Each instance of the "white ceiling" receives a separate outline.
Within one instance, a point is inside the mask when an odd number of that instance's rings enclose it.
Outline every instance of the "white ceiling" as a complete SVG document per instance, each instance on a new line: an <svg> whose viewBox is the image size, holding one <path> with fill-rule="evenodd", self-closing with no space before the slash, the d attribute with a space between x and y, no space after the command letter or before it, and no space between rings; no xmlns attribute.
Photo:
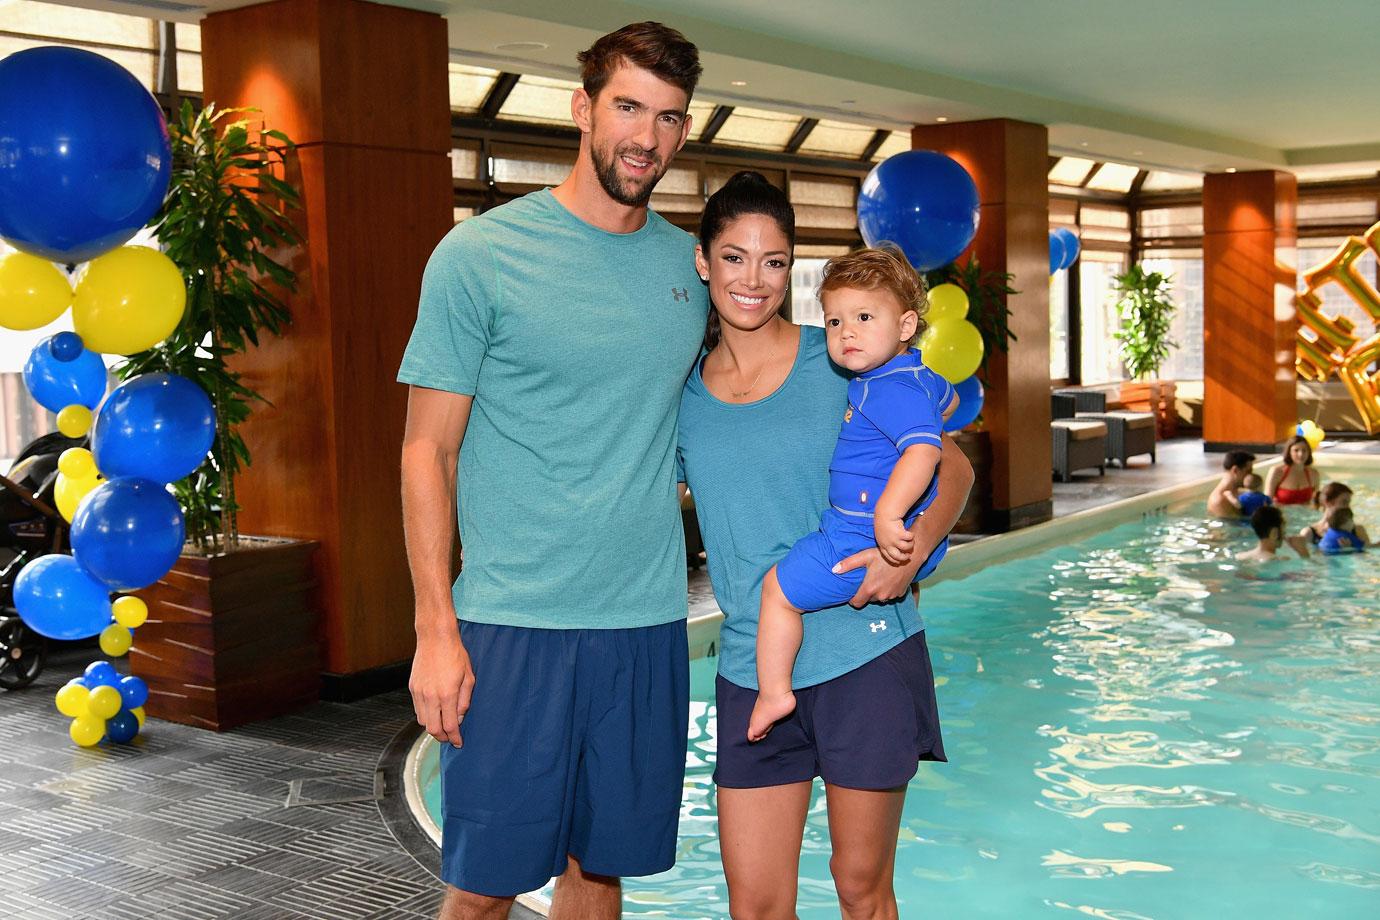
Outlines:
<svg viewBox="0 0 1380 920"><path fill-rule="evenodd" d="M1380 161L1380 95L1375 45L1380 32L1380 3L1375 0L1082 0L939 2L935 0L801 0L766 2L743 0L386 0L446 15L453 59L556 77L574 74L574 55L600 34L627 22L652 18L674 25L699 45L706 68L701 97L897 127L934 120L1005 116L1048 124L1053 151L1191 171L1261 167L1338 169L1340 164L1375 167ZM194 22L205 11L247 5L239 0L134 0L84 0L76 4ZM510 42L538 42L546 48L502 48Z"/></svg>

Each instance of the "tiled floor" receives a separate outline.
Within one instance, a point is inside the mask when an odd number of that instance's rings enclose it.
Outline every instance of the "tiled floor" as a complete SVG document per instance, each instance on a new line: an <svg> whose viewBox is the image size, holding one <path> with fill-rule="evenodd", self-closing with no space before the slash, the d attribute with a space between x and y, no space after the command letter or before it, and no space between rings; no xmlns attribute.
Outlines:
<svg viewBox="0 0 1380 920"><path fill-rule="evenodd" d="M22 692L0 693L0 916L37 920L162 918L264 920L434 917L441 894L434 851L417 861L391 836L374 798L376 766L389 741L412 721L410 702L402 690L352 704L321 703L300 714L218 735L152 719L135 746L78 750L66 736L67 721L52 708L54 691L98 656L96 648L66 650L52 659L37 683ZM1163 442L1156 465L1134 460L1129 470L1109 469L1105 477L1084 474L1054 489L1056 516L1219 471L1220 455L1203 453L1200 441ZM703 567L691 575L692 614L716 610ZM1380 452L1380 442L1339 444L1338 452ZM306 804L287 805L294 779ZM344 797L357 801L311 805L311 801Z"/></svg>

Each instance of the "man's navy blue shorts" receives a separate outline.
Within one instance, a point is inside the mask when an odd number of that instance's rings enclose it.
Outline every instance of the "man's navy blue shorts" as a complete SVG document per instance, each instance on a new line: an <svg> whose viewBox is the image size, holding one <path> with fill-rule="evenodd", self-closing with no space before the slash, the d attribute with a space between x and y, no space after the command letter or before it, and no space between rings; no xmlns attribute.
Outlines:
<svg viewBox="0 0 1380 920"><path fill-rule="evenodd" d="M503 898L536 889L566 870L568 853L589 873L610 876L641 876L668 870L674 863L686 749L688 709L688 661L686 623L682 620L652 627L621 629L538 629L461 622L460 633L476 675L471 705L461 725L463 748L441 745L443 830L442 877L449 884L468 892Z"/></svg>
<svg viewBox="0 0 1380 920"><path fill-rule="evenodd" d="M854 789L881 790L903 787L915 774L920 760L946 761L941 737L933 675L924 631L918 632L868 663L822 684L795 690L797 709L786 719L776 724L762 741L751 743L746 740L747 725L758 692L739 686L719 676L716 680L718 743L714 783L727 788L757 788L809 781L818 775L828 784Z"/></svg>

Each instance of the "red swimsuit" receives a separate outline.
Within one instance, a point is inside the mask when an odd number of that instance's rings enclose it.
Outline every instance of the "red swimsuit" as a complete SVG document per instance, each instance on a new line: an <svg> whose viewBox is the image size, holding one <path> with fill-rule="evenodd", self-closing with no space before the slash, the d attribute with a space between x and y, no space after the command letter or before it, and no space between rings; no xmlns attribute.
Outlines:
<svg viewBox="0 0 1380 920"><path fill-rule="evenodd" d="M1310 503L1315 489L1312 483L1313 473L1311 469L1305 468L1305 476L1309 480L1309 484L1302 488L1293 489L1287 488L1282 485L1277 486L1274 496L1275 503L1281 505L1298 505ZM1281 480L1287 478L1292 467L1292 464L1285 464L1285 473Z"/></svg>

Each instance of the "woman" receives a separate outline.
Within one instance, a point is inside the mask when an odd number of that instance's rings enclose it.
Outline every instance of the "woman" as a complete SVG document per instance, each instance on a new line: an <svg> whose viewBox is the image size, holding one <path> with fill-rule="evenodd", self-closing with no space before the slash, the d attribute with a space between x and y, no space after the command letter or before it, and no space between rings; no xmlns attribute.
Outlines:
<svg viewBox="0 0 1380 920"><path fill-rule="evenodd" d="M1304 437L1296 435L1287 443L1283 452L1283 464L1271 469L1268 476L1265 493L1273 497L1275 503L1282 505L1301 505L1310 504L1319 484L1318 472L1312 468L1313 460L1312 448Z"/></svg>
<svg viewBox="0 0 1380 920"><path fill-rule="evenodd" d="M1350 507L1353 493L1351 488L1342 482L1330 482L1313 496L1312 505L1321 511L1319 520L1303 528L1299 535L1308 539L1314 546L1320 543L1329 526L1328 517L1335 508Z"/></svg>
<svg viewBox="0 0 1380 920"><path fill-rule="evenodd" d="M890 567L873 547L844 563L869 567L855 604L884 599L859 611L847 606L809 613L793 676L798 709L756 745L745 740L747 722L755 697L755 632L762 577L795 540L817 528L827 500L828 466L846 404L847 376L829 363L822 329L793 326L777 314L787 295L794 238L794 217L785 195L754 172L734 176L706 205L696 261L713 302L706 355L693 369L681 402L679 458L696 505L716 597L724 613L716 693L719 746L715 772L722 854L734 920L794 918L800 850L814 775L825 780L833 858L830 863L843 917L897 917L892 881L895 849L906 785L921 759L944 760L924 629L907 590L915 571L956 520L971 484L972 469L951 440L943 450L936 503L916 524L916 548L907 566Z"/></svg>

